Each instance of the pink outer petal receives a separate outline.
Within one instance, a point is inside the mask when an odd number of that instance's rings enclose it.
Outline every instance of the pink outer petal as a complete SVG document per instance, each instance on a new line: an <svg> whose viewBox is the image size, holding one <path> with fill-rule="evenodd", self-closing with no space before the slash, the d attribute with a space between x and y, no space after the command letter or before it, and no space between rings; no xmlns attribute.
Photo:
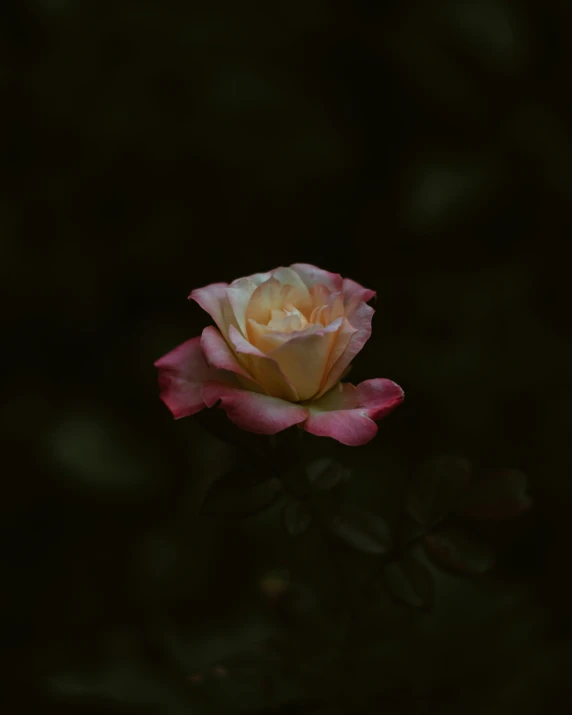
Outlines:
<svg viewBox="0 0 572 715"><path fill-rule="evenodd" d="M203 331L201 338L201 348L208 364L217 369L236 374L241 385L246 388L255 392L264 393L264 388L239 362L237 356L231 349L226 341L215 326L208 326ZM232 327L233 331L237 329Z"/></svg>
<svg viewBox="0 0 572 715"><path fill-rule="evenodd" d="M310 414L303 426L306 431L319 436L329 436L344 444L351 446L363 445L373 439L378 429L374 421L384 417L402 402L404 396L401 388L392 381L385 379L375 379L362 382L357 388L349 383L339 383L335 388L318 400L308 404Z"/></svg>
<svg viewBox="0 0 572 715"><path fill-rule="evenodd" d="M200 411L205 406L201 394L202 385L207 380L217 379L221 373L207 365L200 346L201 338L195 337L183 343L158 360L154 364L158 370L159 376L160 397L170 410L176 419L192 415Z"/></svg>
<svg viewBox="0 0 572 715"><path fill-rule="evenodd" d="M220 369L229 371L248 379L253 379L247 371L239 363L236 356L232 351L218 329L213 326L208 326L203 331L200 340L200 345L207 363L213 367Z"/></svg>
<svg viewBox="0 0 572 715"><path fill-rule="evenodd" d="M379 420L384 417L400 405L404 398L404 393L402 388L394 382L388 379L380 378L363 381L356 387L356 395L358 406L364 410L371 419L375 420Z"/></svg>
<svg viewBox="0 0 572 715"><path fill-rule="evenodd" d="M365 288L351 279L345 278L343 281L343 292L346 305L355 301L358 302L367 302L376 296L376 292L370 289Z"/></svg>
<svg viewBox="0 0 572 715"><path fill-rule="evenodd" d="M202 392L203 399L208 407L213 407L220 399L222 408L226 411L227 415L238 427L251 432L269 435L274 434L304 421L309 413L307 408L276 398L236 388L217 382L208 382L203 385Z"/></svg>
<svg viewBox="0 0 572 715"><path fill-rule="evenodd" d="M308 288L317 283L322 283L331 290L338 292L342 291L343 287L343 281L341 275L326 271L310 264L297 263L290 266L302 279Z"/></svg>
<svg viewBox="0 0 572 715"><path fill-rule="evenodd" d="M196 301L213 319L223 335L227 337L229 325L237 325L232 308L228 299L227 290L229 286L227 283L214 283L207 286L193 290L189 296L189 299Z"/></svg>

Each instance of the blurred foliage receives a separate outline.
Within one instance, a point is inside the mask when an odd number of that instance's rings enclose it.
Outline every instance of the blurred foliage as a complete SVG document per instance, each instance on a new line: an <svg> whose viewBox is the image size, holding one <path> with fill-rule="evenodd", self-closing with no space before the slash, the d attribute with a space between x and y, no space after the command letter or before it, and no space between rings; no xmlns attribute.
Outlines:
<svg viewBox="0 0 572 715"><path fill-rule="evenodd" d="M572 154L570 86L572 6L563 0L448 0L374 3L310 0L281 3L9 0L2 9L0 54L6 179L0 203L5 350L3 548L5 698L12 713L323 713L348 712L530 714L559 706L569 689L571 587L566 575L572 495L569 442L572 350L568 290ZM391 567L373 589L374 601L340 655L337 645L356 590L367 582L376 556L341 548L337 576L316 525L280 500L267 511L239 521L200 512L210 485L237 463L237 452L198 420L173 421L158 399L153 360L209 323L206 315L185 300L192 288L297 261L308 261L351 277L378 292L373 337L355 363L350 380L389 376L405 388L406 399L366 448L347 448L316 438L308 443L309 458L331 457L353 473L351 479L323 476L321 499L378 514L395 534L405 491L429 456L463 454L483 472L514 467L496 503L484 487L471 514L520 512L529 502L515 473L529 477L535 507L511 522L466 520L471 539L495 546L495 567L471 580L436 569L422 549ZM479 572L489 561L446 531L427 550L440 562L469 558ZM322 700L323 692L340 694L336 707ZM457 516L471 516L460 502Z"/></svg>

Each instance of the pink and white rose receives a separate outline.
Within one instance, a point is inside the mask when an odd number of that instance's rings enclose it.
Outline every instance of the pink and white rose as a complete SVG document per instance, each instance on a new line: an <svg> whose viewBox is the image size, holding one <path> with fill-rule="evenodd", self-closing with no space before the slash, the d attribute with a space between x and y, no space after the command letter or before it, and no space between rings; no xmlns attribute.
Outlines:
<svg viewBox="0 0 572 715"><path fill-rule="evenodd" d="M204 328L201 336L188 340L157 361L161 398L176 418L188 416L219 403L232 421L245 430L262 434L274 434L297 424L312 434L331 437L347 445L361 445L371 440L378 431L375 423L403 401L403 390L391 380L379 378L364 381L357 386L340 381L348 371L352 360L361 350L371 335L373 310L367 303L376 293L351 280L308 264L294 264L225 283L216 283L194 290L190 295L213 319L216 325Z"/></svg>

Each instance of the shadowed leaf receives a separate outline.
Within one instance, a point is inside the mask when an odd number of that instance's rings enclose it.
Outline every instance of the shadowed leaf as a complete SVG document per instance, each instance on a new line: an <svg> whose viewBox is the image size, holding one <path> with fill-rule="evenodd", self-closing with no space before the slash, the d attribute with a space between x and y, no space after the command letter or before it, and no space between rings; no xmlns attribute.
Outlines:
<svg viewBox="0 0 572 715"><path fill-rule="evenodd" d="M471 467L469 462L464 458L453 456L442 456L427 461L413 478L410 485L407 498L407 509L410 516L422 525L430 525L434 524L454 507L461 492L468 486L471 476Z"/></svg>
<svg viewBox="0 0 572 715"><path fill-rule="evenodd" d="M473 484L469 490L459 509L458 514L468 519L481 520L501 520L515 517L529 509L532 504L532 500L527 493L527 476L522 472L515 469L506 469L488 474Z"/></svg>
<svg viewBox="0 0 572 715"><path fill-rule="evenodd" d="M487 545L483 543L467 532L454 528L446 528L435 533L426 535L424 540L426 553L436 565L451 573L466 575L475 575L483 573L490 569L494 563L493 555Z"/></svg>
<svg viewBox="0 0 572 715"><path fill-rule="evenodd" d="M341 505L330 522L330 528L341 539L354 548L365 553L381 555L387 553L391 545L391 535L389 527L385 520L379 516L354 506L348 505Z"/></svg>
<svg viewBox="0 0 572 715"><path fill-rule="evenodd" d="M425 610L430 610L434 602L434 580L431 571L417 558L411 555L400 560L388 563L384 570L385 581L391 595L397 600L409 606Z"/></svg>
<svg viewBox="0 0 572 715"><path fill-rule="evenodd" d="M308 529L312 521L312 516L307 507L303 502L290 501L285 506L282 512L283 519L286 529L290 535L295 536L300 535Z"/></svg>
<svg viewBox="0 0 572 715"><path fill-rule="evenodd" d="M349 478L349 470L331 458L327 457L323 457L315 460L306 466L308 480L313 491L326 491Z"/></svg>
<svg viewBox="0 0 572 715"><path fill-rule="evenodd" d="M252 465L238 465L219 478L211 485L201 506L200 513L207 515L225 515L243 517L258 513L275 503L282 493L281 482L276 478L265 478L256 473Z"/></svg>

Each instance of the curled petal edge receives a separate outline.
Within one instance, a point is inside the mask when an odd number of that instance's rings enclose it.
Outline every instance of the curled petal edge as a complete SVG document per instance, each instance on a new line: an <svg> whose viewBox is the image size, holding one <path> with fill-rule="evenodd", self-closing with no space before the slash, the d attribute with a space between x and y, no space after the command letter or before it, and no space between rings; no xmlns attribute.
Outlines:
<svg viewBox="0 0 572 715"><path fill-rule="evenodd" d="M201 337L195 337L181 344L156 361L154 365L158 371L158 379L160 391L160 398L170 410L175 419L193 415L203 409L202 386L205 381L216 379L222 375L219 371L207 364L200 346Z"/></svg>
<svg viewBox="0 0 572 715"><path fill-rule="evenodd" d="M225 410L227 415L238 427L254 433L269 435L275 434L296 424L303 422L308 417L308 409L298 404L289 402L281 399L233 387L218 381L211 381L204 384L202 390L202 398L207 407L211 407L220 401L220 407Z"/></svg>
<svg viewBox="0 0 572 715"><path fill-rule="evenodd" d="M395 383L387 379L378 378L362 382L356 387L349 383L340 383L321 398L308 404L309 415L303 426L305 430L315 435L330 437L348 446L360 446L372 440L376 435L378 428L375 422L386 416L404 400L403 390Z"/></svg>
<svg viewBox="0 0 572 715"><path fill-rule="evenodd" d="M381 378L364 381L356 387L350 383L339 383L319 399L302 403L296 403L249 390L232 384L241 375L242 369L235 370L228 360L233 356L224 354L224 339L216 337L214 341L222 353L213 359L212 345L207 342L216 335L209 330L206 343L210 345L210 360L205 359L202 337L196 337L180 345L155 362L159 375L160 397L176 419L195 414L205 407L211 407L218 403L237 426L251 432L270 435L296 425L317 436L328 436L348 446L358 446L368 443L378 431L375 421L384 418L404 400L403 390L391 380Z"/></svg>

